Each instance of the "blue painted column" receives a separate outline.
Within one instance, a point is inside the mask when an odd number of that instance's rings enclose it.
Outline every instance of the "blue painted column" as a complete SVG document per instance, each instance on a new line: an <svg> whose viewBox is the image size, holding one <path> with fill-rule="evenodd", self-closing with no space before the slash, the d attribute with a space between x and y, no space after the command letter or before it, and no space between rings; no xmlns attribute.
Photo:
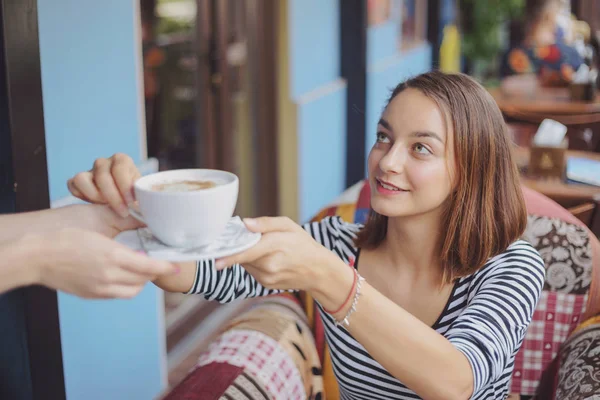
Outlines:
<svg viewBox="0 0 600 400"><path fill-rule="evenodd" d="M48 165L51 200L59 200L67 195L66 180L77 172L90 168L95 158L109 156L117 151L127 153L138 163L146 157L141 78L141 57L137 0L38 0L41 63ZM66 391L69 400L122 399L153 399L166 385L163 294L151 284L140 295L131 301L86 301L64 294L58 295Z"/></svg>
<svg viewBox="0 0 600 400"><path fill-rule="evenodd" d="M432 65L431 56L431 47L427 41L408 50L403 50L399 48L400 33L401 9L395 7L389 22L367 28L367 91L365 149L367 158L376 138L376 126L384 106L393 88L403 81L410 77L430 70Z"/></svg>
<svg viewBox="0 0 600 400"><path fill-rule="evenodd" d="M346 125L346 83L340 76L340 60L341 44L340 39L339 0L288 0L288 8L291 96L297 107L298 177L299 209L299 220L305 221L314 215L321 208L343 192L345 181Z"/></svg>

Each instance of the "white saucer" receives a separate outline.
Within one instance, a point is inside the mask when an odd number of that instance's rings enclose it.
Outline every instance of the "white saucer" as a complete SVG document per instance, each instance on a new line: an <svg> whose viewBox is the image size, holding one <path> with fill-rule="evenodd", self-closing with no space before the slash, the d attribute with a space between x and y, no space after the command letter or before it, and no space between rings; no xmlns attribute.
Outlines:
<svg viewBox="0 0 600 400"><path fill-rule="evenodd" d="M194 248L176 248L166 245L154 237L148 228L142 228L135 230L124 231L115 237L116 241L136 251L143 251L153 258L175 262L195 261L203 259L216 259L242 252L254 246L261 239L261 234L252 232L247 229L239 216L231 218L226 227L222 235L214 242L205 246Z"/></svg>

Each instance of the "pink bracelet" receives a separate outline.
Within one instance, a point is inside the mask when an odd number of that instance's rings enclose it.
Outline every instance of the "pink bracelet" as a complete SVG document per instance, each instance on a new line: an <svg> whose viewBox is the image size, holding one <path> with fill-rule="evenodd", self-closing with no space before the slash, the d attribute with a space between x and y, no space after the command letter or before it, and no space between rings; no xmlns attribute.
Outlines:
<svg viewBox="0 0 600 400"><path fill-rule="evenodd" d="M349 319L352 314L357 311L357 306L361 293L362 282L366 280L356 271L357 281L356 285L356 289L352 303L350 308L345 316L342 320L335 320L336 326L343 325L349 326L350 324Z"/></svg>
<svg viewBox="0 0 600 400"><path fill-rule="evenodd" d="M337 310L331 311L323 307L323 310L327 313L331 315L334 315L338 313L345 308L347 304L350 300L351 299L356 287L358 280L358 274L354 268L352 268L354 275L353 283L350 291L346 299L343 303Z"/></svg>

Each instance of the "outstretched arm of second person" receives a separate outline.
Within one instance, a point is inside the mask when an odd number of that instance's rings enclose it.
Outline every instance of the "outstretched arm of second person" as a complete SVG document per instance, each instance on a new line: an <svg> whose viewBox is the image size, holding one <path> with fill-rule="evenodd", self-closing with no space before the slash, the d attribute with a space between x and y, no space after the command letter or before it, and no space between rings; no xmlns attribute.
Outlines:
<svg viewBox="0 0 600 400"><path fill-rule="evenodd" d="M44 234L70 228L82 229L99 233L105 236L113 237L121 231L138 227L139 223L131 217L125 218L118 218L107 206L99 205L86 205L82 204L53 209L14 214L0 215L0 243L14 240L28 234Z"/></svg>

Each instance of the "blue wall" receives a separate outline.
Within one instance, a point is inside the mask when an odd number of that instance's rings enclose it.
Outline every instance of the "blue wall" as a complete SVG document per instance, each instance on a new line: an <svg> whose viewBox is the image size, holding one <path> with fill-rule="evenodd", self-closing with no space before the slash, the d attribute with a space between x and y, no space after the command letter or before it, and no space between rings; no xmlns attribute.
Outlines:
<svg viewBox="0 0 600 400"><path fill-rule="evenodd" d="M78 171L90 168L94 159L100 156L108 156L118 151L123 151L139 161L141 156L139 135L141 124L138 108L139 96L135 66L137 53L134 44L134 14L133 1L123 0L38 0L39 24L47 147L51 198L56 199L68 195L65 181Z"/></svg>
<svg viewBox="0 0 600 400"><path fill-rule="evenodd" d="M430 70L432 65L432 54L431 46L425 42L408 50L400 50L402 10L399 3L394 1L390 18L387 22L368 28L367 37L367 84L366 117L365 149L367 158L376 138L376 126L391 91L401 82L411 77Z"/></svg>
<svg viewBox="0 0 600 400"><path fill-rule="evenodd" d="M338 0L288 0L289 41L290 61L291 93L292 98L296 99L305 94L334 81L340 76L340 24L339 17L340 9Z"/></svg>
<svg viewBox="0 0 600 400"><path fill-rule="evenodd" d="M367 33L367 59L370 64L396 55L397 51L398 42L400 35L398 22L391 18L389 21L375 26L369 27Z"/></svg>
<svg viewBox="0 0 600 400"><path fill-rule="evenodd" d="M327 204L337 197L344 190L346 166L346 84L335 85L322 96L304 104L300 104L298 110L298 150L299 192L301 197L300 206L300 219L304 222L308 220Z"/></svg>
<svg viewBox="0 0 600 400"><path fill-rule="evenodd" d="M138 76L138 54L136 28L137 9L133 0L38 0L41 62L49 178L51 200L57 200L67 195L66 180L77 172L90 168L95 158L108 156L116 152L126 152L138 162L143 158L140 142L140 134L143 122L139 109L142 100ZM67 395L69 400L120 399L150 399L156 396L163 387L164 377L162 366L164 342L158 302L161 297L155 287L150 285L133 301L87 301L63 294L59 294L59 308Z"/></svg>
<svg viewBox="0 0 600 400"><path fill-rule="evenodd" d="M301 221L305 221L334 199L345 189L346 129L346 87L340 76L340 37L339 0L288 0L288 7L291 96L297 107L299 216ZM375 140L376 124L391 90L401 81L411 76L427 71L431 68L431 46L426 43L407 51L399 51L401 10L395 2L390 21L369 28L367 40L367 71L366 136L365 143L367 156Z"/></svg>
<svg viewBox="0 0 600 400"><path fill-rule="evenodd" d="M390 57L368 63L367 74L367 88L366 133L365 148L367 155L375 142L376 126L388 98L392 89L404 80L410 77L427 71L431 69L431 46L427 43L410 50L396 54Z"/></svg>
<svg viewBox="0 0 600 400"><path fill-rule="evenodd" d="M340 79L340 53L339 0L288 0L289 45L290 63L290 86L292 101L297 105L297 121L299 217L300 221L305 222L343 191L345 178L346 126L346 83Z"/></svg>

